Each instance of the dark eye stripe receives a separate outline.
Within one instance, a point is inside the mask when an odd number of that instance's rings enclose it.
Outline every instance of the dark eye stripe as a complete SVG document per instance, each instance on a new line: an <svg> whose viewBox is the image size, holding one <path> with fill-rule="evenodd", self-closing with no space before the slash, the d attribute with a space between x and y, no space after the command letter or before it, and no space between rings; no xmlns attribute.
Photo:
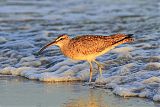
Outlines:
<svg viewBox="0 0 160 107"><path fill-rule="evenodd" d="M63 40L65 38L59 38L55 41Z"/></svg>
<svg viewBox="0 0 160 107"><path fill-rule="evenodd" d="M63 40L65 38L61 38L58 40Z"/></svg>

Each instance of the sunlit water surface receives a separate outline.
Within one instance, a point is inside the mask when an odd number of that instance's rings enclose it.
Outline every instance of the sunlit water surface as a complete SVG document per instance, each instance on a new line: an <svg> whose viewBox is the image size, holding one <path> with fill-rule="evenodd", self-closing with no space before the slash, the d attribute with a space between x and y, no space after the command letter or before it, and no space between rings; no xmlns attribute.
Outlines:
<svg viewBox="0 0 160 107"><path fill-rule="evenodd" d="M109 91L102 89L93 88L89 87L83 86L83 83L46 83L35 81L29 81L26 79L18 77L14 77L2 76L0 80L0 107L158 107L158 104L156 103L151 102L150 100L137 98L126 98L118 97L114 95Z"/></svg>

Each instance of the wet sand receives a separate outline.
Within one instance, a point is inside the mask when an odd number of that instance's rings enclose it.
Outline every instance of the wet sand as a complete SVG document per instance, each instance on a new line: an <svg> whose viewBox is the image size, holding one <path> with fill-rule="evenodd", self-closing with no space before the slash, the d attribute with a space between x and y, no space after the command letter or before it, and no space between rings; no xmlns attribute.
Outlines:
<svg viewBox="0 0 160 107"><path fill-rule="evenodd" d="M30 80L21 77L13 76L9 76L5 75L7 76L0 76L0 107L159 107L160 105L160 104L151 101L151 100L139 98L129 97L131 98L125 98L114 95L113 93L108 90L103 89L95 88L94 89L88 86L83 86L84 83L63 83L49 83Z"/></svg>

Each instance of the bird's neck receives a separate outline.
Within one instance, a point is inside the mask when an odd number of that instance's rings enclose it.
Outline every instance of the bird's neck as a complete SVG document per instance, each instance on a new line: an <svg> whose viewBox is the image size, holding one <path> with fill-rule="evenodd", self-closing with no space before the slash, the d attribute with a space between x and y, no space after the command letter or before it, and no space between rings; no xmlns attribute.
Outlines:
<svg viewBox="0 0 160 107"><path fill-rule="evenodd" d="M64 51L67 47L68 49L68 45L70 41L71 40L68 40L63 43L64 44L59 45L60 48L63 53L63 49Z"/></svg>
<svg viewBox="0 0 160 107"><path fill-rule="evenodd" d="M69 46L70 40L66 42L65 42L63 45L59 46L61 51L65 56L70 57L70 47Z"/></svg>

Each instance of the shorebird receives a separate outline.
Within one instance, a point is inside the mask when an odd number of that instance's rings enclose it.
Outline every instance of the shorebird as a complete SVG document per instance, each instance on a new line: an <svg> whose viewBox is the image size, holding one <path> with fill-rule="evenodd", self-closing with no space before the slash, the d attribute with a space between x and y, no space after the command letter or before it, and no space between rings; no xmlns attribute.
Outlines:
<svg viewBox="0 0 160 107"><path fill-rule="evenodd" d="M119 45L127 42L131 42L134 40L132 36L134 34L114 34L109 36L95 35L81 35L74 38L70 38L69 35L65 34L61 34L63 35L60 35L53 41L41 48L38 53L39 54L45 49L50 46L54 45L58 46L63 54L68 57L75 60L84 60L89 62L90 68L90 74L89 83L91 82L92 78L92 71L93 67L92 66L92 62L94 62L98 65L99 73L100 71L100 76L102 76L102 68L101 64L97 61L96 60L97 57L102 55L106 53L112 49Z"/></svg>

